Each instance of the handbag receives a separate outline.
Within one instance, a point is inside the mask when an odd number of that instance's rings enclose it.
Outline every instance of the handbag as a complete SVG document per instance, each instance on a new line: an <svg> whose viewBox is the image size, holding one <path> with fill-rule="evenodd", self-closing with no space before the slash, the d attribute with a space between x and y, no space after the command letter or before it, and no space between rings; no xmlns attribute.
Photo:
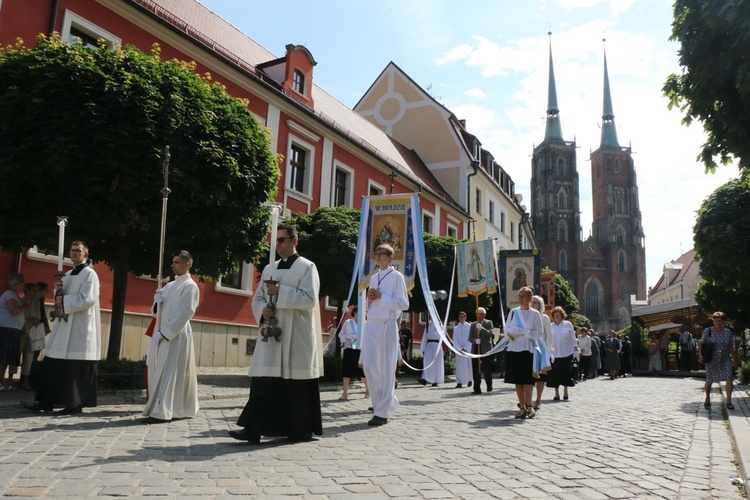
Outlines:
<svg viewBox="0 0 750 500"><path fill-rule="evenodd" d="M708 328L708 340L703 344L701 354L702 352L703 363L706 364L711 362L713 357L714 349L714 345L711 341L711 333Z"/></svg>

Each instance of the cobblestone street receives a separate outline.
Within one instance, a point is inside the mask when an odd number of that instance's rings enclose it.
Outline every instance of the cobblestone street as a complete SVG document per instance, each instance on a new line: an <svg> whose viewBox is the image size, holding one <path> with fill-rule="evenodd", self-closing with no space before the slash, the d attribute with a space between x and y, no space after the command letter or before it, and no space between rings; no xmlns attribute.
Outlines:
<svg viewBox="0 0 750 500"><path fill-rule="evenodd" d="M324 437L296 444L266 439L258 446L237 442L227 436L245 402L245 388L202 387L202 409L194 419L151 426L140 424L141 403L104 404L79 416L36 415L15 406L1 406L0 494L4 496L123 497L167 496L172 497L288 496L331 498L367 495L372 498L662 498L744 498L743 490L732 483L739 475L720 394L714 390L712 411L702 409L702 379L636 377L612 381L604 378L584 382L570 390L570 401L551 401L555 391L547 389L536 420L515 420L516 399L512 386L496 382L495 392L472 397L470 389L455 389L453 382L431 389L404 378L397 392L402 405L385 427L367 427L369 400L364 400L361 387L353 391L350 401L338 401L339 391L323 391Z"/></svg>

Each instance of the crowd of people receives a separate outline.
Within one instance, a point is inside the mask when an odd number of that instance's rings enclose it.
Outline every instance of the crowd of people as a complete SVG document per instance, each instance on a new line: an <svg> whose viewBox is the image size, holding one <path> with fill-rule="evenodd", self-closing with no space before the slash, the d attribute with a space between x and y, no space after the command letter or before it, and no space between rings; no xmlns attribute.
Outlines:
<svg viewBox="0 0 750 500"><path fill-rule="evenodd" d="M554 389L553 401L571 399L571 389L579 383L605 375L612 381L631 372L631 341L611 329L605 337L583 326L576 331L562 307L554 307L547 315L544 299L527 286L518 289L518 306L509 311L501 334L482 308L477 307L473 323L462 310L453 326L452 348L468 356L456 355L456 389L470 388L473 395L493 392L495 356L486 354L497 349L503 383L513 385L517 400L516 419L534 419L541 407L544 388ZM324 349L318 325L319 278L315 264L297 253L298 234L294 226L280 224L275 246L280 259L265 266L251 306L261 330L273 324L282 334L258 340L249 372L251 379L250 396L237 422L240 429L228 432L233 439L259 444L261 437L284 437L292 442L303 441L323 433L319 382ZM7 289L0 297L0 391L13 390L12 378L16 368L21 368L20 388L36 387L35 403L24 404L31 411L51 413L56 405L64 408L56 414L79 414L87 407L95 407L101 343L98 276L91 266L86 242L72 242L69 255L74 267L54 284L53 311L49 319L45 311L46 284L25 284L23 274L10 274ZM362 329L357 324L359 309L352 307L340 329L329 329L343 344L343 393L339 400L349 400L351 379L361 379L372 404L369 426L384 426L399 406L396 390L399 368L411 355L412 330L400 319L409 302L404 276L391 263L395 250L385 243L374 251L378 271L371 276L366 295L366 320ZM199 288L190 275L193 257L184 249L173 256L172 267L175 278L154 295L154 320L147 358L148 399L143 412L143 424L157 424L194 416L199 408L191 321L199 302ZM696 351L706 366L705 407L710 408L710 387L715 382L726 382L726 408L732 409L732 369L736 362L732 333L724 325L725 315L718 311L712 316L713 326L704 330L697 346L689 331L679 337L683 353ZM424 364L418 382L435 387L445 382L443 338L437 326L428 321L421 344ZM664 340L654 335L649 345L649 362L661 369Z"/></svg>

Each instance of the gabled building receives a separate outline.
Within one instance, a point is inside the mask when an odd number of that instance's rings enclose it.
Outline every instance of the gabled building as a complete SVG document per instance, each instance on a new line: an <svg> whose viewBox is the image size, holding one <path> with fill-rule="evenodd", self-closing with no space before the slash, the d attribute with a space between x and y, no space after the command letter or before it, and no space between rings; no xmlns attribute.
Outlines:
<svg viewBox="0 0 750 500"><path fill-rule="evenodd" d="M401 68L390 62L353 109L393 139L411 149L424 161L425 165L450 195L471 217L471 225L464 233L469 238L479 240L489 238L497 239L499 249L518 249L537 248L521 195L516 193L513 180L492 153L483 148L479 138L469 132L466 121L457 117L411 79ZM424 231L434 226L430 219L437 214L424 214ZM448 234L458 231L455 222L448 229Z"/></svg>
<svg viewBox="0 0 750 500"><path fill-rule="evenodd" d="M619 329L630 324L631 295L640 300L645 299L645 248L635 168L630 147L620 147L617 137L605 52L604 59L603 110L600 147L591 153L593 217L592 234L582 242L580 218L579 188L575 149L575 141L569 142L563 139L558 109L551 48L550 44L548 100L547 120L544 141L534 148L532 159L532 220L545 264L565 277L569 282L581 304L581 312L591 320L597 330Z"/></svg>
<svg viewBox="0 0 750 500"><path fill-rule="evenodd" d="M694 297L701 279L695 251L691 249L676 259L664 264L662 274L654 286L649 288L648 301L649 306L689 299L694 306L695 302Z"/></svg>
<svg viewBox="0 0 750 500"><path fill-rule="evenodd" d="M274 138L273 150L283 156L277 201L287 213L315 211L320 207L344 205L358 209L363 195L421 192L422 218L431 220L430 233L464 238L468 236L469 215L465 205L428 166L434 159L421 156L425 151L403 143L340 102L314 83L314 69L318 63L309 48L291 43L284 48L284 56L278 57L195 0L3 0L0 4L0 44L9 45L21 37L27 46L33 46L39 33L59 32L64 39L75 43L96 44L102 38L111 49L129 43L147 52L158 43L163 60L175 59L195 62L197 74L211 73L213 80L222 83L230 94L247 100L249 109ZM240 272L215 282L200 283L201 299L194 322L197 362L203 366L247 366L258 329L249 304L256 286L254 270L248 263L240 263ZM143 334L148 321L155 280L131 275L128 279L125 326L121 348L122 358L140 359L145 356L147 344ZM23 272L28 280L50 282L54 279L56 258L28 248L22 252L0 255L0 273ZM102 284L103 354L107 350L111 304L112 274L104 264L95 266ZM321 301L324 325L334 314L335 306L325 298ZM429 137L433 130L416 127L415 133ZM92 242L91 253L96 257L96 242ZM52 218L50 231L57 231Z"/></svg>

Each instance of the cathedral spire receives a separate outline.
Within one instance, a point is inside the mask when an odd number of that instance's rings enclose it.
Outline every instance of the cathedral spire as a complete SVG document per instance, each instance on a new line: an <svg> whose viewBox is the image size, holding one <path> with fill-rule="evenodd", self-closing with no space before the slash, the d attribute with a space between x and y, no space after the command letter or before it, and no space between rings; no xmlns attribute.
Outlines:
<svg viewBox="0 0 750 500"><path fill-rule="evenodd" d="M545 139L555 139L562 140L562 132L557 101L551 44L551 38L552 32L547 32L550 38L549 45L549 72L548 95L548 105L546 123Z"/></svg>
<svg viewBox="0 0 750 500"><path fill-rule="evenodd" d="M600 146L614 146L619 147L616 130L610 88L607 65L606 52L604 48L604 80L603 103L603 110L601 132L601 142ZM606 42L606 38L601 41Z"/></svg>

